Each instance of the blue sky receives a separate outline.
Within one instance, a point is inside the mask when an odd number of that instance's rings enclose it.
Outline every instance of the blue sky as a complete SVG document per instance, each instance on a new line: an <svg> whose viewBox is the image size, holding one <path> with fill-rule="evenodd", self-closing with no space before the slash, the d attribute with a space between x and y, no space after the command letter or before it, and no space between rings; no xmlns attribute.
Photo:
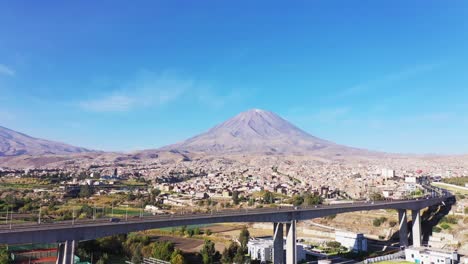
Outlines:
<svg viewBox="0 0 468 264"><path fill-rule="evenodd" d="M311 134L346 145L391 152L432 153L468 153L468 5L467 1L336 1L137 1L77 1L66 4L62 1L19 1L0 2L0 125L35 136L103 150L132 150L157 147L176 142L201 132L239 112L252 108L260 108L274 111Z"/></svg>

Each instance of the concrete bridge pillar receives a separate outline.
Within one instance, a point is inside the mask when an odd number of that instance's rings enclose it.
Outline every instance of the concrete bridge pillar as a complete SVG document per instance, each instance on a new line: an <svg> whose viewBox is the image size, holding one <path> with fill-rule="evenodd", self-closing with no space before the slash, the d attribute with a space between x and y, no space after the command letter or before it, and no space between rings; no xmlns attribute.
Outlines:
<svg viewBox="0 0 468 264"><path fill-rule="evenodd" d="M59 244L58 255L56 264L74 264L74 255L76 243L74 240L69 240Z"/></svg>
<svg viewBox="0 0 468 264"><path fill-rule="evenodd" d="M413 247L421 247L421 221L420 210L412 210L412 220L413 224L412 227Z"/></svg>
<svg viewBox="0 0 468 264"><path fill-rule="evenodd" d="M297 264L296 240L296 222L297 221L293 220L291 222L286 224L286 230L287 234L286 243L286 264Z"/></svg>
<svg viewBox="0 0 468 264"><path fill-rule="evenodd" d="M400 247L405 247L405 249L408 245L408 231L407 214L407 210L405 209L400 209L398 210L399 228L399 235Z"/></svg>
<svg viewBox="0 0 468 264"><path fill-rule="evenodd" d="M284 240L283 236L284 234L283 227L283 223L274 223L274 228L273 233L274 231L273 240L273 263L284 264L285 264L284 245Z"/></svg>

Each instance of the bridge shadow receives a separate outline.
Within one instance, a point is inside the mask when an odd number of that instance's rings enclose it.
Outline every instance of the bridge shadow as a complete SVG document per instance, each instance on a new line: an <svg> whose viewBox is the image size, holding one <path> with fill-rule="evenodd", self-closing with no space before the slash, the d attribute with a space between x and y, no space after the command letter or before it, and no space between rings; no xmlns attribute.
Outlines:
<svg viewBox="0 0 468 264"><path fill-rule="evenodd" d="M444 216L448 215L452 208L452 205L456 203L455 198L449 200L445 202L445 205L437 205L429 207L421 216L421 231L423 236L422 241L428 241L430 236L432 235L432 230L440 221ZM369 243L384 244L387 246L399 246L399 230L397 229L388 240L384 241L368 239ZM410 245L412 245L412 232L411 232L413 224L411 218L411 214L408 210L408 220L407 228L409 235L408 240Z"/></svg>

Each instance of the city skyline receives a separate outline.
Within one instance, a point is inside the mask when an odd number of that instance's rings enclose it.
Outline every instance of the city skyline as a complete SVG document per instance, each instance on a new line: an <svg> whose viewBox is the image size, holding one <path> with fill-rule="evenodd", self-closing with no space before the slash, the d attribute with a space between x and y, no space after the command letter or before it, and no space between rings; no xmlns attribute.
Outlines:
<svg viewBox="0 0 468 264"><path fill-rule="evenodd" d="M0 4L0 30L3 36L0 42L0 125L36 137L59 141L82 147L110 151L126 151L154 148L178 142L200 133L240 112L255 108L273 111L312 135L346 145L380 151L402 153L436 153L447 154L468 153L468 142L463 134L468 127L466 96L467 43L466 3L447 4L434 1L425 1L425 8L420 8L421 2L361 3L354 1L339 4L321 1L281 4L261 1L256 3L241 2L234 4L211 1L200 3L183 3L191 8L180 8L182 2L145 2L136 7L117 2L101 2L91 10L87 4L25 3L19 2Z"/></svg>

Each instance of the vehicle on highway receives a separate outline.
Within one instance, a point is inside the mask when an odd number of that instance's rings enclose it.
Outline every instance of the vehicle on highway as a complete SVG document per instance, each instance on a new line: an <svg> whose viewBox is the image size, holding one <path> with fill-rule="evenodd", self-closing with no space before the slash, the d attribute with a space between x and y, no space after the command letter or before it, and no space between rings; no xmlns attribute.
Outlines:
<svg viewBox="0 0 468 264"><path fill-rule="evenodd" d="M120 218L110 218L109 221L112 222L116 222L114 223L120 222Z"/></svg>

